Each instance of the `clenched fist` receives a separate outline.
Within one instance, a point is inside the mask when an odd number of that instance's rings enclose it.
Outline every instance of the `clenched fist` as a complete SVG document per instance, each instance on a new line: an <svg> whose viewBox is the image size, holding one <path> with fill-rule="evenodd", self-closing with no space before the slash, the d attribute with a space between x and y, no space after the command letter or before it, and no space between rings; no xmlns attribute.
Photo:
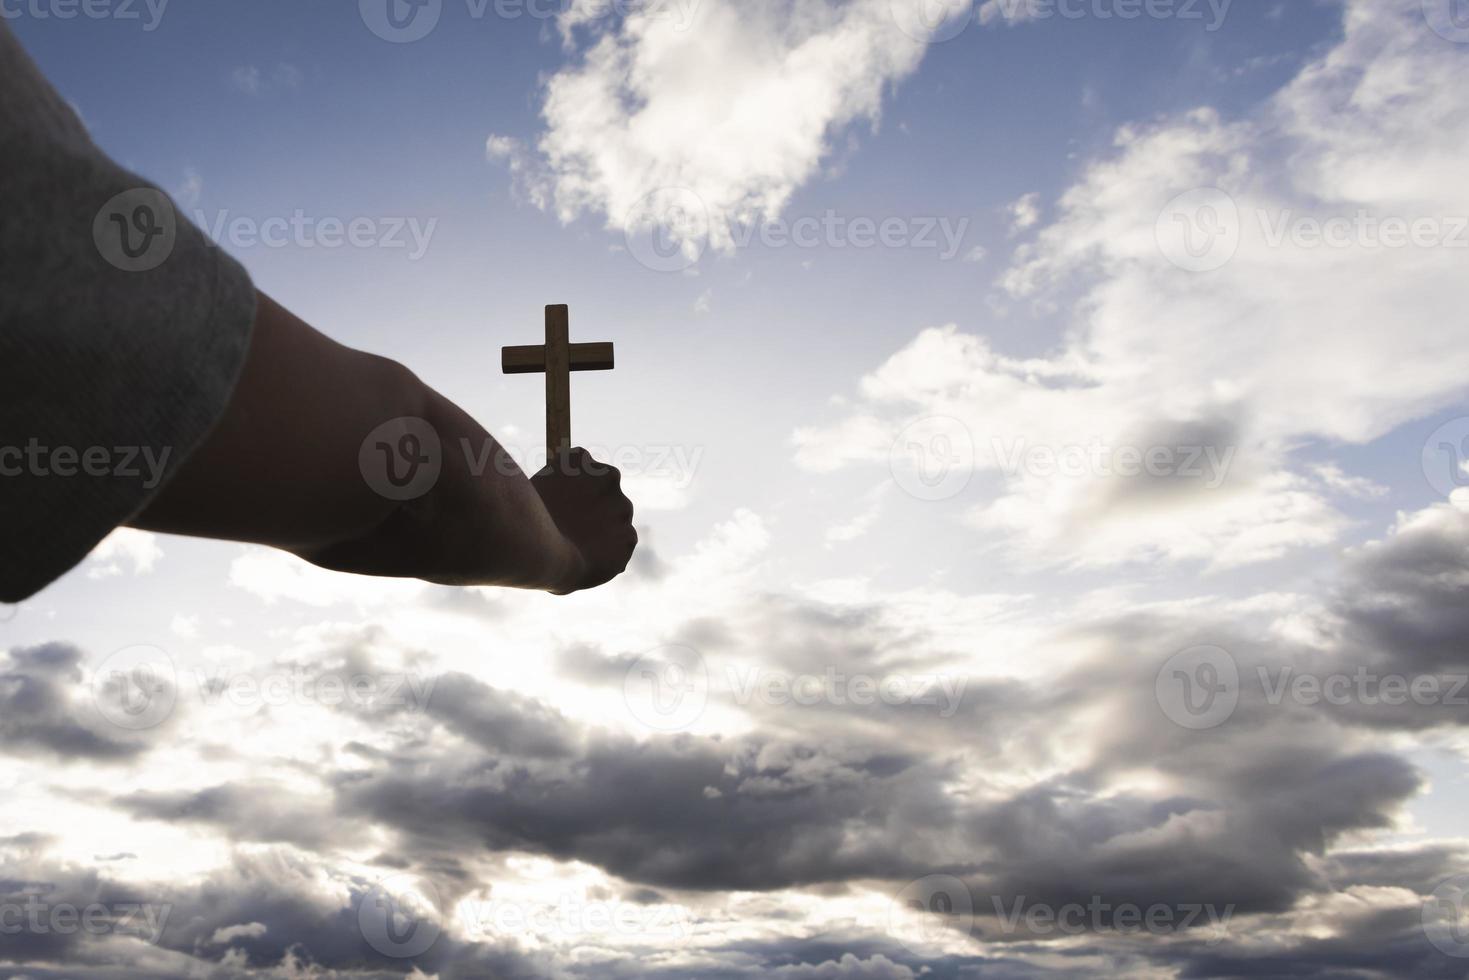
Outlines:
<svg viewBox="0 0 1469 980"><path fill-rule="evenodd" d="M532 477L531 482L558 528L582 558L580 566L564 586L553 590L560 594L567 594L605 584L622 573L629 564L638 543L638 536L632 524L634 506L621 490L621 474L615 467L598 462L584 449L576 448L562 454L559 459Z"/></svg>

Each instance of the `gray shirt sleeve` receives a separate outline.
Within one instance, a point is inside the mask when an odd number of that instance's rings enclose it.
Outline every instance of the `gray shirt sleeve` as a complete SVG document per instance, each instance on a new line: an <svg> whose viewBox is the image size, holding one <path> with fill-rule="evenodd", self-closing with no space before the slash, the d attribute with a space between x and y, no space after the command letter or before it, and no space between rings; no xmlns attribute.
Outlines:
<svg viewBox="0 0 1469 980"><path fill-rule="evenodd" d="M15 602L30 596L80 562L101 539L138 512L219 420L243 364L254 315L255 293L244 270L177 213L172 202L151 184L119 167L98 150L73 112L46 81L5 25L0 21L0 601Z"/></svg>

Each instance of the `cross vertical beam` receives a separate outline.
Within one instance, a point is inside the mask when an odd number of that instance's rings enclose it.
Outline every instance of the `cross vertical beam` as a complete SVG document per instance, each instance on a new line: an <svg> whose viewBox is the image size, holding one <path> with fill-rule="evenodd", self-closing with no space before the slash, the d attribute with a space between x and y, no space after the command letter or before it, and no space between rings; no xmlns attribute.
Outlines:
<svg viewBox="0 0 1469 980"><path fill-rule="evenodd" d="M545 325L546 420L546 449L551 459L559 459L571 446L570 385L571 356L569 334L569 307L565 305L546 306Z"/></svg>

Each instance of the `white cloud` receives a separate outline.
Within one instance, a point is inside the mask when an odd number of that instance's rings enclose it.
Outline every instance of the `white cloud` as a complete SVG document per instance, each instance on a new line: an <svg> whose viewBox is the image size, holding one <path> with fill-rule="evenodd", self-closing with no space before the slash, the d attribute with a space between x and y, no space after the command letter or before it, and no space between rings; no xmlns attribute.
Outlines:
<svg viewBox="0 0 1469 980"><path fill-rule="evenodd" d="M690 484L683 478L674 474L653 472L625 472L623 478L624 491L636 503L639 513L675 511L686 508L689 501Z"/></svg>
<svg viewBox="0 0 1469 980"><path fill-rule="evenodd" d="M217 929L209 939L211 945L226 945L237 939L243 938L254 939L265 935L268 930L264 924L254 922Z"/></svg>
<svg viewBox="0 0 1469 980"><path fill-rule="evenodd" d="M613 24L576 17L562 26L576 36L586 33L579 63L556 73L547 84L543 114L547 128L539 143L541 165L530 182L529 198L568 221L585 212L604 216L608 228L621 229L647 205L647 195L675 188L714 215L744 222L777 216L799 187L817 175L836 138L852 123L877 121L885 87L915 71L926 48L896 28L889 0L856 0L842 4L821 0L703 0L681 17L668 17L661 4L641 6ZM710 233L715 247L729 244L718 220Z"/></svg>
<svg viewBox="0 0 1469 980"><path fill-rule="evenodd" d="M486 140L486 149L487 157L492 160L508 159L522 149L522 143L514 137L492 134Z"/></svg>
<svg viewBox="0 0 1469 980"><path fill-rule="evenodd" d="M193 207L198 205L202 197L204 182L201 174L193 168L187 168L182 182L176 190L174 195L179 203L187 207Z"/></svg>
<svg viewBox="0 0 1469 980"><path fill-rule="evenodd" d="M830 527L826 533L826 543L828 547L857 540L866 535L881 515L889 485L885 483L864 495L864 505L860 511L847 521Z"/></svg>
<svg viewBox="0 0 1469 980"><path fill-rule="evenodd" d="M1048 308L1064 289L1085 287L1067 343L1051 357L1024 360L1002 357L981 337L950 327L926 331L862 382L863 403L843 420L796 434L800 463L821 470L857 461L885 462L898 430L912 418L949 415L975 433L975 466L1004 474L1003 496L969 512L972 523L1003 535L1019 554L1035 559L1088 565L1164 557L1231 565L1277 557L1288 549L1329 543L1345 525L1330 498L1371 492L1345 475L1296 463L1293 452L1310 441L1365 443L1462 397L1469 377L1469 349L1448 325L1462 320L1463 248L1385 247L1357 227L1357 214L1428 222L1448 232L1469 209L1469 186L1452 176L1469 156L1469 105L1455 95L1469 53L1425 30L1417 2L1348 4L1346 37L1248 118L1230 122L1208 108L1153 126L1122 129L1113 156L1092 162L1059 200L1056 219L1019 250L1002 283L1012 301ZM1234 454L1218 482L1119 478L1088 464L1069 476L1005 464L1021 448L1065 452L1099 443L1112 448L1201 445ZM1165 208L1178 194L1213 187L1201 200L1215 211L1183 215L1198 245L1238 239L1234 256L1210 271L1190 271ZM1281 232L1302 218L1345 218L1346 244L1335 248Z"/></svg>
<svg viewBox="0 0 1469 980"><path fill-rule="evenodd" d="M1350 476L1335 464L1322 464L1313 468L1314 473L1330 488L1344 495L1361 499L1374 499L1386 496L1388 488L1368 478Z"/></svg>
<svg viewBox="0 0 1469 980"><path fill-rule="evenodd" d="M1012 226L1012 234L1027 230L1038 224L1040 220L1040 194L1036 191L1023 196L1009 205L1007 210Z"/></svg>
<svg viewBox="0 0 1469 980"><path fill-rule="evenodd" d="M113 532L96 547L89 556L86 573L88 578L96 579L113 577L124 573L126 567L134 575L143 575L152 571L163 552L157 541L157 536L149 532L127 528L119 528Z"/></svg>
<svg viewBox="0 0 1469 980"><path fill-rule="evenodd" d="M229 575L231 584L270 603L285 599L316 607L327 607L339 604L353 605L359 608L380 608L387 604L405 602L420 594L428 586L418 581L347 575L322 569L285 552L252 546L232 562Z"/></svg>
<svg viewBox="0 0 1469 980"><path fill-rule="evenodd" d="M238 91L248 94L254 95L260 92L262 84L262 79L260 69L254 66L242 66L234 70L231 76L232 85Z"/></svg>
<svg viewBox="0 0 1469 980"><path fill-rule="evenodd" d="M267 71L255 65L242 66L234 69L230 76L231 86L238 92L252 96L256 96L299 88L304 78L302 71L292 64L280 63Z"/></svg>

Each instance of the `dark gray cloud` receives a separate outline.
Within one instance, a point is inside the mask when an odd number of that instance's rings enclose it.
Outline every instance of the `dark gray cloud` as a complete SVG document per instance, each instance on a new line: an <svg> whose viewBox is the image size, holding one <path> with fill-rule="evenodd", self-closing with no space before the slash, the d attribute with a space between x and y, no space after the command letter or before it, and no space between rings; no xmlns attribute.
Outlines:
<svg viewBox="0 0 1469 980"><path fill-rule="evenodd" d="M587 861L635 883L691 889L765 889L830 880L903 875L914 864L889 848L890 840L932 833L952 824L938 780L921 761L906 754L742 741L672 737L643 742L603 738L570 759L550 761L454 755L408 761L338 782L338 804L344 816L366 817L399 829L410 854L475 847L497 852L524 851Z"/></svg>
<svg viewBox="0 0 1469 980"><path fill-rule="evenodd" d="M44 754L67 761L82 760L117 762L133 759L147 751L149 745L145 737L108 726L89 700L90 692L82 685L81 650L68 644L53 643L33 647L13 649L0 657L0 752L14 754Z"/></svg>
<svg viewBox="0 0 1469 980"><path fill-rule="evenodd" d="M1346 583L1336 609L1346 624L1345 636L1368 664L1393 670L1422 672L1469 671L1469 509L1443 504L1412 516L1389 537L1359 549L1346 564ZM1460 713L1469 718L1469 709Z"/></svg>
<svg viewBox="0 0 1469 980"><path fill-rule="evenodd" d="M1454 844L1372 851L1358 845L1364 833L1392 828L1425 784L1422 775L1376 733L1463 721L1449 713L1375 714L1273 699L1258 669L1453 669L1465 634L1456 603L1464 597L1469 537L1464 513L1447 507L1415 517L1393 536L1354 555L1314 640L1286 640L1261 617L1193 604L1074 623L1059 641L1087 653L1023 680L965 677L961 699L947 717L922 704L736 704L717 682L710 695L751 720L746 735L657 734L639 739L584 726L550 704L457 673L428 677L422 703L340 707L361 719L386 721L374 743L343 743L343 769L322 768L320 797L262 782L122 794L114 802L134 817L202 828L234 841L281 846L239 857L228 873L169 895L188 915L170 922L160 946L206 976L243 976L293 961L348 978L404 975L364 943L350 911L372 884L343 874L338 892L322 888L322 871L371 828L387 841L372 863L430 877L448 897L491 886L497 861L526 853L603 868L628 902L705 905L730 892L900 890L927 875L959 878L975 913L955 937L970 955L922 957L880 931L704 945L680 967L611 955L596 976L849 978L1107 976L1152 972L1182 976L1376 977L1469 975L1424 938L1420 901L1469 862ZM839 608L792 596L753 598L740 623L695 617L667 631L683 643L697 637L712 666L725 657L758 658L770 671L934 672L986 652L958 648L877 604ZM1171 654L1203 643L1226 649L1240 670L1239 703L1227 721L1205 731L1180 727L1160 705L1154 682ZM1127 935L1112 912L1067 939L1003 920L1008 907L1093 902L1229 911L1223 935L1200 926L1153 936ZM448 937L417 965L441 977L582 977L586 965ZM567 679L617 698L634 653L583 646L563 648L556 663ZM93 964L95 976L155 975L119 954L33 936L17 962ZM78 657L55 652L12 655L8 673L46 679L68 705ZM331 671L374 672L366 644L333 652ZM33 863L49 842L38 835L9 839L9 852ZM90 871L90 894L106 893L107 880Z"/></svg>
<svg viewBox="0 0 1469 980"><path fill-rule="evenodd" d="M42 927L11 917L6 923L22 925L0 937L0 964L16 964L14 977L163 978L310 977L350 977L354 980L401 980L416 967L427 975L467 980L489 976L518 980L539 980L553 975L548 963L510 948L457 940L448 932L433 931L434 942L419 955L397 958L376 949L361 924L361 905L379 896L372 881L343 875L324 882L319 866L285 852L237 854L231 866L194 886L158 885L145 889L124 885L97 873L42 860L0 861L0 904L22 910L28 898L40 903ZM147 910L96 931L59 931L44 924L53 909L63 906ZM401 922L404 936L435 921L427 917ZM47 971L58 962L76 964L63 972Z"/></svg>
<svg viewBox="0 0 1469 980"><path fill-rule="evenodd" d="M572 753L575 730L558 711L532 699L510 692L497 690L467 675L455 673L437 678L424 706L428 715L456 734L489 751L516 756L555 758Z"/></svg>
<svg viewBox="0 0 1469 980"><path fill-rule="evenodd" d="M234 840L290 843L313 850L328 850L335 846L346 846L359 840L362 828L352 822L337 818L328 801L320 796L304 796L279 785L261 782L220 785L192 791L166 792L140 792L117 797L112 801L122 810L138 817L173 823L212 827Z"/></svg>
<svg viewBox="0 0 1469 980"><path fill-rule="evenodd" d="M1089 512L1097 515L1113 510L1150 510L1197 503L1200 494L1223 494L1247 484L1259 474L1246 463L1253 454L1241 452L1242 428L1236 420L1226 417L1158 423L1123 440L1120 445L1102 447L1110 451L1099 465L1106 468L1101 475L1113 475Z"/></svg>

